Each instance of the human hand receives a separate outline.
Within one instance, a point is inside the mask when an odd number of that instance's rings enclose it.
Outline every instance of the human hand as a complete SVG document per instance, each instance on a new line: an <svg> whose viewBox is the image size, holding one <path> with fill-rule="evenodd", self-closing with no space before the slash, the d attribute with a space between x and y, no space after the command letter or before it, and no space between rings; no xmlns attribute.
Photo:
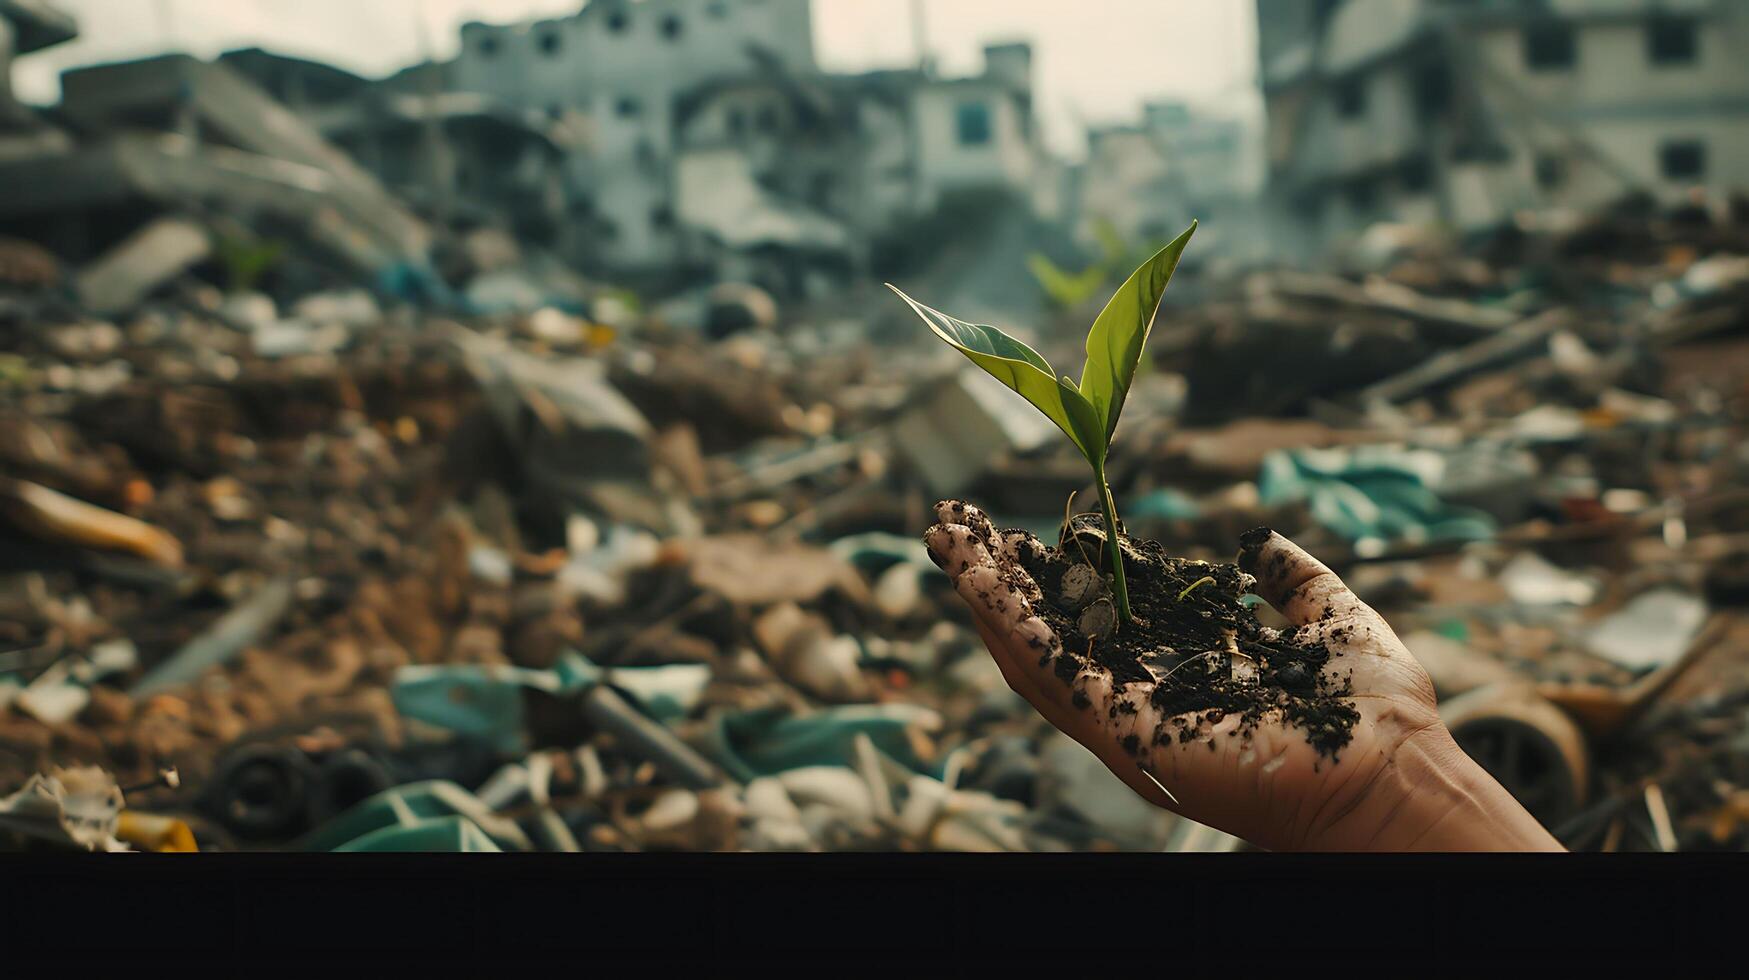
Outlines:
<svg viewBox="0 0 1749 980"><path fill-rule="evenodd" d="M1329 569L1280 535L1262 528L1244 535L1239 563L1257 579L1256 591L1296 628L1300 642L1324 642L1332 653L1325 674L1346 681L1359 716L1348 744L1333 756L1322 755L1275 711L1246 736L1229 737L1243 722L1236 713L1212 724L1184 717L1200 734L1189 741L1153 737L1175 723L1149 700L1154 684L1134 681L1117 688L1105 667L1065 648L1030 605L1038 591L1014 553L1022 534L1002 534L971 505L942 502L925 539L933 558L949 575L972 610L978 630L1008 683L1051 723L1089 749L1132 789L1155 804L1272 849L1378 850L1559 849L1558 843L1502 788L1460 750L1440 721L1431 679L1379 615L1360 601ZM1062 681L1058 660L1067 656L1077 667L1072 681Z"/></svg>

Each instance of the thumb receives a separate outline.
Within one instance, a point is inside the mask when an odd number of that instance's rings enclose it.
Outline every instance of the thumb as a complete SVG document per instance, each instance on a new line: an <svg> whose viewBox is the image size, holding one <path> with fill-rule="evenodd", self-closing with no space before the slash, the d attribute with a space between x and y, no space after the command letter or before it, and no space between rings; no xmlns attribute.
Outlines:
<svg viewBox="0 0 1749 980"><path fill-rule="evenodd" d="M1334 572L1288 539L1266 527L1258 527L1242 535L1238 563L1241 569L1257 578L1256 592L1295 626L1304 626L1329 618L1351 616L1367 608Z"/></svg>

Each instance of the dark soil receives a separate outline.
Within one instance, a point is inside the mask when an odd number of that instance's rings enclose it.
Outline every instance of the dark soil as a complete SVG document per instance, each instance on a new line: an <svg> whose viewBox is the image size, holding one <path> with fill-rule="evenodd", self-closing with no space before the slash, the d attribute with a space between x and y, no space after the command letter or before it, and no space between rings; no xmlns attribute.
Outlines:
<svg viewBox="0 0 1749 980"><path fill-rule="evenodd" d="M1103 637L1084 634L1075 605L1064 597L1063 577L1074 564L1097 563L1109 591L1109 561L1102 521L1097 513L1074 516L1057 547L1046 547L1030 534L1018 550L1020 562L1045 595L1036 612L1061 637L1070 655L1057 658L1056 674L1070 684L1086 657L1109 669L1119 690L1132 682L1153 683L1152 703L1173 721L1154 736L1156 744L1174 737L1188 743L1230 713L1243 717L1236 736L1247 738L1259 723L1278 712L1284 723L1303 730L1309 743L1332 759L1349 741L1358 716L1347 680L1326 678L1323 669L1331 655L1324 642L1299 642L1293 630L1277 635L1265 629L1242 597L1250 593L1255 581L1236 565L1171 557L1157 541L1135 541L1121 534L1128 593L1134 620Z"/></svg>

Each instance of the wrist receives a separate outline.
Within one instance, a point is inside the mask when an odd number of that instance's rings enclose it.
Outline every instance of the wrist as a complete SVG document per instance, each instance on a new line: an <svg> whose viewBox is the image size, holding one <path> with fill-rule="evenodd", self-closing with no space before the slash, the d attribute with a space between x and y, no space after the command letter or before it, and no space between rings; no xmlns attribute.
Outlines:
<svg viewBox="0 0 1749 980"><path fill-rule="evenodd" d="M1561 851L1561 844L1491 776L1463 752L1443 725L1433 725L1410 736L1399 745L1356 803L1327 826L1310 830L1304 843L1305 849L1363 851Z"/></svg>

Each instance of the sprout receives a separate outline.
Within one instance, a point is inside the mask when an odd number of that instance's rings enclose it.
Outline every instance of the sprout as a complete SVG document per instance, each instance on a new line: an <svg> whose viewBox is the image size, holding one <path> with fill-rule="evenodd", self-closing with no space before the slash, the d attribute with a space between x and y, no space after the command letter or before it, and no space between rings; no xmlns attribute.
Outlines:
<svg viewBox="0 0 1749 980"><path fill-rule="evenodd" d="M1210 585L1215 584L1215 579L1211 576L1203 576L1186 587L1178 594L1176 601L1181 602L1194 590L1204 585Z"/></svg>
<svg viewBox="0 0 1749 980"><path fill-rule="evenodd" d="M1119 617L1124 624L1133 620L1125 583L1115 506L1104 472L1111 439L1167 283L1197 225L1193 222L1189 229L1141 265L1117 291L1092 325L1086 340L1087 358L1079 384L1056 372L1044 358L1027 345L992 326L967 323L920 304L889 284L936 333L968 358L1026 399L1059 427L1090 464L1099 493L1113 575L1113 594Z"/></svg>

